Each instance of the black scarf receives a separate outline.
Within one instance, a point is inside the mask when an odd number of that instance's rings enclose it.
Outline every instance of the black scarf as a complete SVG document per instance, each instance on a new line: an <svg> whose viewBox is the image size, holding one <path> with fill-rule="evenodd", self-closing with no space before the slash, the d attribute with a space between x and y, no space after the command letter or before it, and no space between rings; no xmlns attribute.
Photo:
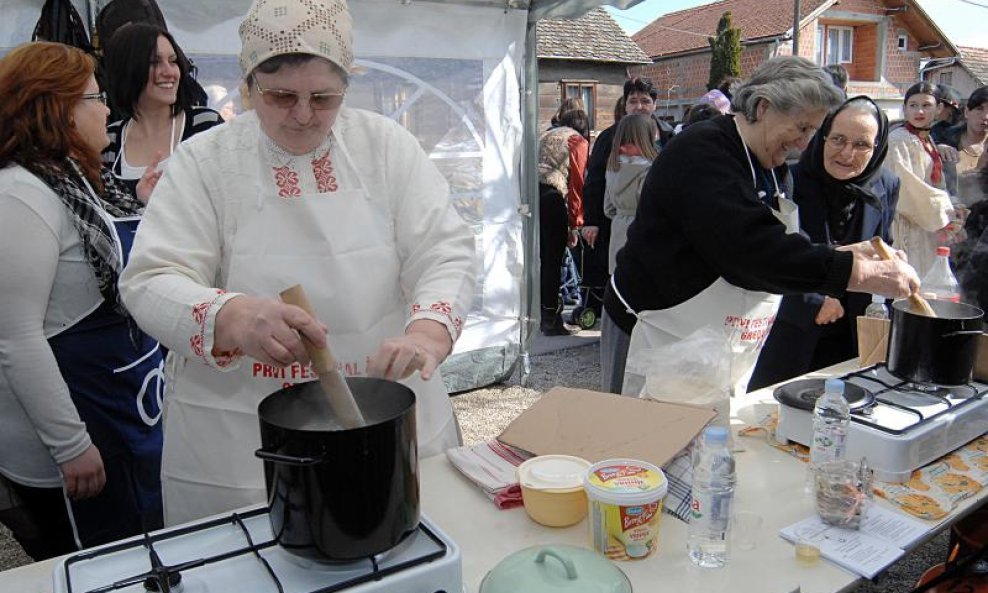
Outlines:
<svg viewBox="0 0 988 593"><path fill-rule="evenodd" d="M95 195L95 187L91 193L78 162L67 156L62 162L33 163L25 167L49 186L59 197L72 216L74 225L79 233L87 260L96 276L100 292L105 301L124 317L129 317L119 297L117 282L122 267L116 235L99 211L103 211L113 217L124 217L140 214L143 210L143 205L118 183L106 169L102 169L100 174L104 189L101 195Z"/></svg>
<svg viewBox="0 0 988 593"><path fill-rule="evenodd" d="M802 155L799 165L802 173L819 185L827 206L827 220L833 239L841 240L847 233L846 225L850 221L857 203L867 204L879 210L884 210L881 201L866 187L879 174L888 151L889 124L887 118L879 107L867 96L858 96L849 99L828 115ZM865 100L874 105L877 112L878 130L873 155L862 172L856 177L846 180L835 180L824 168L824 147L835 117L852 101Z"/></svg>

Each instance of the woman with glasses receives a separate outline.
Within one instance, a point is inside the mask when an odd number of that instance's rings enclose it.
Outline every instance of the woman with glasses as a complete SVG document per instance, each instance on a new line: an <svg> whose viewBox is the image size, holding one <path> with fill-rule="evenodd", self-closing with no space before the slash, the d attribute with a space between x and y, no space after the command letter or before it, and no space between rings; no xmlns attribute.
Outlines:
<svg viewBox="0 0 988 593"><path fill-rule="evenodd" d="M169 32L149 23L130 23L117 30L108 42L104 59L105 72L114 114L123 118L110 124L108 128L110 143L103 152L103 161L133 193L137 182L147 170L160 173L179 143L196 134L223 123L223 119L212 109L193 105L193 93L187 82L191 64Z"/></svg>
<svg viewBox="0 0 988 593"><path fill-rule="evenodd" d="M109 112L94 76L95 60L80 50L61 44L38 42L19 46L0 60L0 220L0 350L0 473L20 500L20 507L0 513L0 517L35 561L132 535L162 526L160 485L162 357L158 344L139 330L120 299L116 283L127 257L142 205L100 165L100 151L107 145L106 122ZM136 186L143 197L150 190L147 177Z"/></svg>
<svg viewBox="0 0 988 593"><path fill-rule="evenodd" d="M221 127L183 143L175 153L142 222L131 262L122 276L121 291L139 323L171 350L176 370L169 383L165 447L162 472L167 524L172 524L267 500L262 465L252 454L260 446L257 407L262 398L290 384L314 379L300 335L323 347L328 342L345 375L382 377L406 383L416 394L417 436L420 456L436 455L458 444L458 430L438 368L460 334L473 297L475 238L450 202L447 183L411 134L391 119L344 105L353 59L350 13L344 0L291 0L275 3L256 0L241 26L241 64L253 109ZM277 299L280 290L302 283L316 312L314 317Z"/></svg>
<svg viewBox="0 0 988 593"><path fill-rule="evenodd" d="M733 393L744 393L760 351L770 331L783 294L816 292L839 298L848 290L904 297L919 287L914 271L903 260L879 261L868 243L841 245L814 243L799 231L799 214L786 185L788 154L806 149L828 113L844 99L827 74L803 57L778 57L763 63L732 95L732 114L692 125L660 153L645 179L637 212L629 228L625 247L617 254L615 271L605 296L605 313L601 341L602 374L606 387L634 396L644 392L651 351L676 344L702 329L723 333L729 376L713 379L719 385L729 384Z"/></svg>
<svg viewBox="0 0 988 593"><path fill-rule="evenodd" d="M913 85L906 91L903 103L905 124L890 131L887 166L900 180L900 200L897 206L893 227L898 249L903 250L922 279L935 262L937 246L955 243L962 228L961 214L956 210L946 189L946 174L942 157L929 132L935 121L940 91L936 84L920 82Z"/></svg>
<svg viewBox="0 0 988 593"><path fill-rule="evenodd" d="M835 246L848 245L880 236L887 243L892 244L891 226L899 191L899 179L882 167L888 148L889 122L879 107L869 98L861 96L848 100L828 115L794 168L794 200L799 207L801 231L815 243ZM750 391L853 358L857 352L856 319L870 302L871 294L847 293L838 297L817 293L784 295L770 334L759 358L749 386Z"/></svg>

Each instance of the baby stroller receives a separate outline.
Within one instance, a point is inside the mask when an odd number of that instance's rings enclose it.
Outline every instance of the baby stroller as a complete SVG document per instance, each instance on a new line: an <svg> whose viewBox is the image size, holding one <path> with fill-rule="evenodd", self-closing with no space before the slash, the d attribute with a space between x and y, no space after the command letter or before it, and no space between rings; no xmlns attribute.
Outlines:
<svg viewBox="0 0 988 593"><path fill-rule="evenodd" d="M573 305L568 321L571 325L577 325L582 329L590 329L594 327L600 317L603 293L603 287L592 287L585 284L585 266L589 264L585 255L588 248L581 237L578 244L575 248L567 248L564 256L562 282L560 292L564 305Z"/></svg>

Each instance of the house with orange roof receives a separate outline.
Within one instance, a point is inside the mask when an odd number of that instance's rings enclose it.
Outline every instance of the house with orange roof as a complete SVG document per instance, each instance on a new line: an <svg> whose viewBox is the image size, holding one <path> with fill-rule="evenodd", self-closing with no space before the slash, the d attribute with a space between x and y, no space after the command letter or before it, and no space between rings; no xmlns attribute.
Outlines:
<svg viewBox="0 0 988 593"><path fill-rule="evenodd" d="M944 84L954 87L965 99L977 88L988 84L988 49L976 47L958 46L960 57L931 61L924 66L923 78L939 84Z"/></svg>
<svg viewBox="0 0 988 593"><path fill-rule="evenodd" d="M839 62L849 73L848 94L868 94L893 117L899 116L904 91L919 79L921 65L925 60L957 57L958 51L915 0L801 0L797 54L823 65ZM668 89L660 97L659 112L677 120L693 102L707 91L711 51L707 38L715 35L718 22L725 12L732 12L734 26L741 30L742 41L741 76L749 75L761 62L776 56L793 54L794 0L722 0L709 4L668 14L654 21L632 36L653 63L638 69L639 74L651 77L658 87Z"/></svg>

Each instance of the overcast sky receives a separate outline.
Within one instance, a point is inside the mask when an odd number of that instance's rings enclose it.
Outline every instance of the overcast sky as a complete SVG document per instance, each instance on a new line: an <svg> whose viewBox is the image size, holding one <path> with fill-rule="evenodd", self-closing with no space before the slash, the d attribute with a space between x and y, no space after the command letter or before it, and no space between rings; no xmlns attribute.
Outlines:
<svg viewBox="0 0 988 593"><path fill-rule="evenodd" d="M971 46L988 48L988 0L918 0L920 4L955 45ZM622 28L631 35L663 14L710 3L710 0L647 0L626 11L606 7Z"/></svg>

